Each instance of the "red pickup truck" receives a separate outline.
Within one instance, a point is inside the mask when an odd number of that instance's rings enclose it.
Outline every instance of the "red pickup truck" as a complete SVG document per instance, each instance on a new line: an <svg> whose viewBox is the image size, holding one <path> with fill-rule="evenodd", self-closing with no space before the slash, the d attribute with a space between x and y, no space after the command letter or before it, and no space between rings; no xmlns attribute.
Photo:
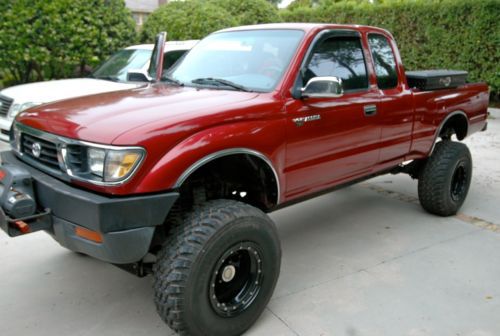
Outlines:
<svg viewBox="0 0 500 336"><path fill-rule="evenodd" d="M440 216L454 215L465 200L472 176L471 154L465 145L457 141L487 127L488 86L481 83L465 83L459 72L413 72L410 86L395 41L388 31L368 26L321 24L273 24L233 28L216 32L205 38L168 72L159 73L161 58L149 68L156 81L142 88L73 99L35 107L18 116L11 139L12 150L1 153L0 184L0 225L11 237L44 229L64 247L117 265L140 276L154 274L155 301L161 318L182 335L239 335L252 325L271 298L280 270L281 249L276 228L266 213L306 199L384 173L407 173L418 180L418 194L424 209Z"/></svg>

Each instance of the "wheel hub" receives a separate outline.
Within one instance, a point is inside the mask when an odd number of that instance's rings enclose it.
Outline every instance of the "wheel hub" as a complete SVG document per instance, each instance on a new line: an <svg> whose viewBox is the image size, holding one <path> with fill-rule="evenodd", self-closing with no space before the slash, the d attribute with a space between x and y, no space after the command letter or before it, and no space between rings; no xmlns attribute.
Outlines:
<svg viewBox="0 0 500 336"><path fill-rule="evenodd" d="M261 287L263 274L262 265L263 264L260 249L257 245L251 242L242 242L233 246L226 250L215 265L211 280L209 287L209 296L212 307L216 313L224 317L230 317L238 315L247 309L253 302L258 295Z"/></svg>
<svg viewBox="0 0 500 336"><path fill-rule="evenodd" d="M236 274L236 268L232 265L227 265L226 267L225 265L222 275L222 280L225 282L229 282L233 280Z"/></svg>

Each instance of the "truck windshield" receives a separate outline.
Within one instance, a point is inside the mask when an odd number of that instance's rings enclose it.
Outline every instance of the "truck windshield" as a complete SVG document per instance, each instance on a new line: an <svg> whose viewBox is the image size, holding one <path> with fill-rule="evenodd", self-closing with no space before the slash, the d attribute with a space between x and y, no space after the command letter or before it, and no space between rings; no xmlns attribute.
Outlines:
<svg viewBox="0 0 500 336"><path fill-rule="evenodd" d="M142 69L150 59L153 50L141 49L125 49L116 53L92 73L91 77L101 79L120 81L127 81L127 74L128 70L136 69Z"/></svg>
<svg viewBox="0 0 500 336"><path fill-rule="evenodd" d="M223 32L210 35L195 46L184 58L180 63L163 76L168 79L177 81L187 86L205 86L236 90L244 90L262 92L272 91L283 75L304 33L300 30L280 30L268 29L266 30L254 30Z"/></svg>

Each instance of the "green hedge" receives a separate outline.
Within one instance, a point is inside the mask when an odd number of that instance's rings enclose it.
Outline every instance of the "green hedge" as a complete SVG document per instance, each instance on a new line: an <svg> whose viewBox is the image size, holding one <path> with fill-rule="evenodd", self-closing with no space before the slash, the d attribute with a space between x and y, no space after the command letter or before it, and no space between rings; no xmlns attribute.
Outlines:
<svg viewBox="0 0 500 336"><path fill-rule="evenodd" d="M281 12L282 20L289 22L316 22L364 24L386 28L391 31L398 43L406 69L410 70L439 68L462 69L469 72L469 81L486 81L490 86L493 98L499 99L500 88L500 0L451 0L387 1L374 5L367 3L360 4L355 2L343 3L320 2L316 7L299 7Z"/></svg>
<svg viewBox="0 0 500 336"><path fill-rule="evenodd" d="M173 1L161 6L149 16L144 24L141 36L142 41L151 40L159 31L167 31L169 40L200 39L217 30L234 26L243 25L276 22L280 20L278 9L266 0L187 0L185 1Z"/></svg>
<svg viewBox="0 0 500 336"><path fill-rule="evenodd" d="M95 66L117 50L136 41L135 23L130 12L125 6L124 0L0 0L0 12L2 13L0 23L0 81L5 85L58 78L63 78L81 75L88 66Z"/></svg>
<svg viewBox="0 0 500 336"><path fill-rule="evenodd" d="M236 19L238 25L249 25L265 23L280 22L280 16L277 7L266 0L244 0L246 1L238 0L205 0L211 2L215 5L225 10Z"/></svg>
<svg viewBox="0 0 500 336"><path fill-rule="evenodd" d="M237 20L230 15L226 10L217 6L210 2L194 0L192 1L173 1L161 6L148 17L142 28L141 39L144 41L152 40L160 31L167 31L168 35L167 40L176 40L199 39L212 32L221 29L237 25Z"/></svg>

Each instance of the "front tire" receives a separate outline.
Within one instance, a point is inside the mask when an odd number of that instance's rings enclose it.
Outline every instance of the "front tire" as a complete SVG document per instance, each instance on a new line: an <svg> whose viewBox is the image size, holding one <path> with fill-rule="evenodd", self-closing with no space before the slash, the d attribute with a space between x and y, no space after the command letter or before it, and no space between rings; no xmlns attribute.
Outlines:
<svg viewBox="0 0 500 336"><path fill-rule="evenodd" d="M268 216L258 209L246 204L229 200L218 200L208 202L187 215L178 225L172 228L170 235L157 257L154 272L155 301L159 315L174 330L182 335L240 335L254 323L265 308L273 293L279 274L281 258L280 242L275 226Z"/></svg>
<svg viewBox="0 0 500 336"><path fill-rule="evenodd" d="M418 184L418 194L421 205L428 212L441 216L448 216L455 215L465 200L470 186L472 174L472 160L470 152L466 145L461 143L449 141L442 141L437 143L434 151L425 164L420 174Z"/></svg>

